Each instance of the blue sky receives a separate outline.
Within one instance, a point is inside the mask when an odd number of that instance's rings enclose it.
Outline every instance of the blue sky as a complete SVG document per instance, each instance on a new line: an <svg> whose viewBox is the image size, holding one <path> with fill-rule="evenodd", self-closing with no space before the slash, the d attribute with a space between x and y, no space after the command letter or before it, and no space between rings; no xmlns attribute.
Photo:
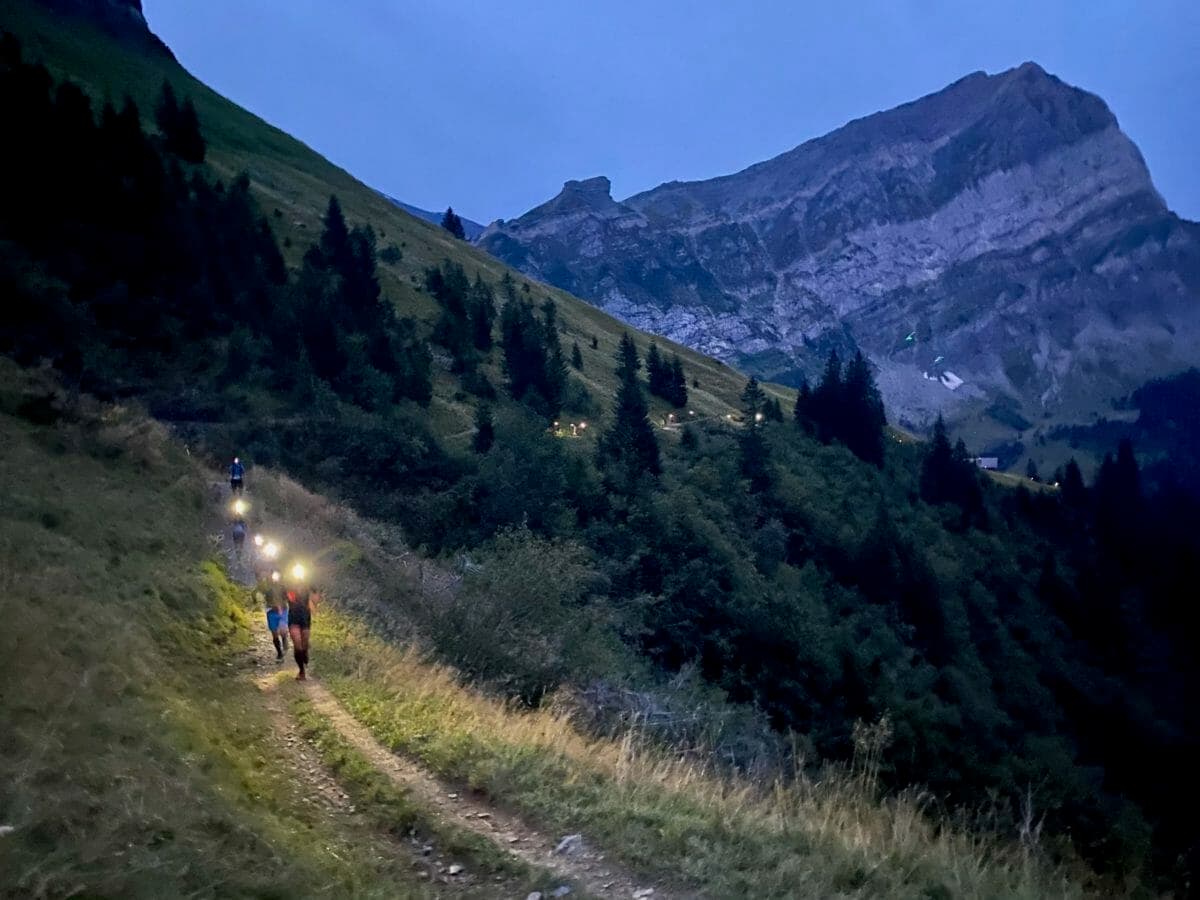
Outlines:
<svg viewBox="0 0 1200 900"><path fill-rule="evenodd" d="M709 0L508 0L421 0L207 0L203 3L143 0L148 22L193 73L227 96L301 139L372 186L418 206L443 210L447 204L478 221L514 217L558 192L564 180L607 174L619 199L669 180L704 178L739 170L856 118L939 89L972 70L1000 71L1028 60L1103 97L1145 156L1156 185L1173 210L1200 220L1200 2L1193 0L990 2L917 0L828 3Z"/></svg>

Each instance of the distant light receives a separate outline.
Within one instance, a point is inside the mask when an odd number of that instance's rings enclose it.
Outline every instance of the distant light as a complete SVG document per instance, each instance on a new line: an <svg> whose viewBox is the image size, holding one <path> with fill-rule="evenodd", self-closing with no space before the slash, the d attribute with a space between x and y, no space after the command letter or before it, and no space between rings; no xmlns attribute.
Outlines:
<svg viewBox="0 0 1200 900"><path fill-rule="evenodd" d="M272 571L271 576L271 580L274 582L279 582L281 577L280 571Z"/></svg>
<svg viewBox="0 0 1200 900"><path fill-rule="evenodd" d="M554 421L553 424L554 427L558 427L560 423L558 421Z"/></svg>
<svg viewBox="0 0 1200 900"><path fill-rule="evenodd" d="M263 548L263 554L266 559L275 559L279 552L279 546L273 542L268 542Z"/></svg>
<svg viewBox="0 0 1200 900"><path fill-rule="evenodd" d="M291 570L292 577L297 580L303 580L306 574L306 569L302 564L296 563Z"/></svg>
<svg viewBox="0 0 1200 900"><path fill-rule="evenodd" d="M248 507L244 501L239 499L234 502L233 507L234 512L239 516L243 515Z"/></svg>
<svg viewBox="0 0 1200 900"><path fill-rule="evenodd" d="M756 422L760 422L764 419L763 413L759 412L755 414L755 420Z"/></svg>
<svg viewBox="0 0 1200 900"><path fill-rule="evenodd" d="M695 414L696 414L694 410L689 410L689 415L691 416L695 416Z"/></svg>
<svg viewBox="0 0 1200 900"><path fill-rule="evenodd" d="M582 421L579 425L580 430L581 429L586 429L587 425L587 423Z"/></svg>
<svg viewBox="0 0 1200 900"><path fill-rule="evenodd" d="M257 534L253 536L253 541L256 547L262 547L264 543L264 539L262 535Z"/></svg>

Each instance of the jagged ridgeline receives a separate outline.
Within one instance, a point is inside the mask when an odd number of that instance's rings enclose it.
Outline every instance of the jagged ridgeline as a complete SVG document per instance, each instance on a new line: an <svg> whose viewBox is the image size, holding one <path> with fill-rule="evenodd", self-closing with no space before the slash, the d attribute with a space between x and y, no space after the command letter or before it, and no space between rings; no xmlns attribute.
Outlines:
<svg viewBox="0 0 1200 900"><path fill-rule="evenodd" d="M217 168L233 157L254 172L254 148L229 151L231 105L193 103L184 76L150 108L100 100L43 68L8 35L0 62L0 92L10 129L0 150L11 187L0 213L3 351L28 365L48 358L68 384L111 398L136 398L216 456L236 446L253 462L269 461L369 514L401 523L411 544L470 561L468 599L422 625L432 646L467 676L535 705L557 688L633 685L673 712L703 710L701 721L669 714L661 738L702 746L717 760L771 777L798 758L845 760L854 752L855 722L890 721L894 739L881 761L887 785L927 784L950 807L1000 797L987 827L1018 828L1018 797L1030 796L1057 849L1072 845L1108 873L1182 880L1194 864L1198 829L1179 797L1197 786L1195 609L1183 601L1197 582L1196 505L1144 477L1126 445L1089 488L1074 468L1061 473L1062 491L1008 490L981 479L967 455L940 432L929 448L900 443L886 429L870 365L830 358L823 379L784 416L778 390L737 379L693 354L627 334L597 317L463 249L413 267L412 250L347 212L368 190L346 178L331 190L310 154L262 183ZM384 257L403 260L404 291L424 313L405 319L381 296ZM310 235L261 199L302 192L324 212ZM524 590L531 568L540 568L537 593ZM620 718L592 709L598 729Z"/></svg>

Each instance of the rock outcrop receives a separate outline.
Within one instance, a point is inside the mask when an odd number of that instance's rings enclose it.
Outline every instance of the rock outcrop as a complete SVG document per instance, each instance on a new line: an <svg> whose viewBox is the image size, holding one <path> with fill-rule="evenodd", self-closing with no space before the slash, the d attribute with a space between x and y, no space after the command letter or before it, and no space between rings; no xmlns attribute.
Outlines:
<svg viewBox="0 0 1200 900"><path fill-rule="evenodd" d="M1200 226L1172 215L1154 187L1144 161L1103 101L1028 63L998 75L975 73L926 98L864 118L738 173L701 182L669 183L618 203L605 177L568 182L558 196L513 221L493 223L478 242L502 260L591 301L640 328L660 333L764 377L791 383L816 376L828 349L860 347L874 363L893 420L920 428L942 410L951 420L990 411L994 422L1019 433L1033 420L1071 421L1086 417L1152 376L1170 373L1200 361Z"/></svg>

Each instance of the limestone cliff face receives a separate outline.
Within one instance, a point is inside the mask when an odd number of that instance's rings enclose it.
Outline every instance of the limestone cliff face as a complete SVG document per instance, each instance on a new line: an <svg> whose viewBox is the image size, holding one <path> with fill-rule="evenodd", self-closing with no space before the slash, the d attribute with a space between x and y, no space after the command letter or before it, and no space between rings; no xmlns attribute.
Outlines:
<svg viewBox="0 0 1200 900"><path fill-rule="evenodd" d="M529 273L591 300L635 326L663 334L769 378L788 381L815 375L828 348L859 346L874 362L893 418L921 426L942 410L952 418L998 404L1028 418L1077 419L1150 377L1200 362L1200 227L1171 214L1154 188L1142 157L1101 100L1027 64L997 75L971 74L934 95L860 120L742 172L701 182L670 183L617 203L604 177L568 182L560 195L516 220L492 224L479 241L488 251Z"/></svg>

